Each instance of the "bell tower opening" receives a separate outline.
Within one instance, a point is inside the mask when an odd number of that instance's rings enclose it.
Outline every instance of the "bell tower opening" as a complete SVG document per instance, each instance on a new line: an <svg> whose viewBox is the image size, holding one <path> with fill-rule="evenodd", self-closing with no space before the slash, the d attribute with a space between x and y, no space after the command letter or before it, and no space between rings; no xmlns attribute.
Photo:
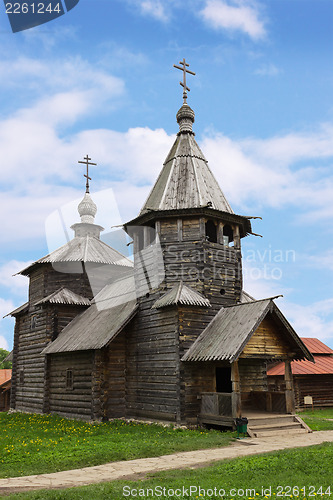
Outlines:
<svg viewBox="0 0 333 500"><path fill-rule="evenodd" d="M217 227L215 223L211 220L208 220L205 224L205 232L206 240L213 243L217 243Z"/></svg>
<svg viewBox="0 0 333 500"><path fill-rule="evenodd" d="M228 246L233 242L234 238L233 231L232 227L228 224L223 227L223 241L225 246Z"/></svg>

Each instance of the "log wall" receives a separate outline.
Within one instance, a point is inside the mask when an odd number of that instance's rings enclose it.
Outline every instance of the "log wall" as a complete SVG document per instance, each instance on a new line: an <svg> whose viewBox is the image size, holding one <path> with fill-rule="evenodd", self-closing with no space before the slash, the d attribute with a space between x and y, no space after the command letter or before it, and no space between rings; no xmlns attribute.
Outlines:
<svg viewBox="0 0 333 500"><path fill-rule="evenodd" d="M48 344L57 337L61 330L80 313L84 310L81 306L73 306L54 304L35 305L35 303L62 287L66 286L76 293L86 296L91 296L90 284L85 274L67 274L56 271L50 263L36 267L31 273L29 289L29 311L17 316L14 337L13 362L13 387L11 399L11 407L21 411L34 412L49 412L49 381L48 377L49 371L46 356L41 353Z"/></svg>
<svg viewBox="0 0 333 500"><path fill-rule="evenodd" d="M219 243L213 243L206 240L204 231L206 219L196 218L188 218L180 220L181 226L176 219L164 220L160 222L160 239L163 253L165 274L165 285L170 288L181 280L199 292L205 295L211 301L213 309L217 312L221 306L232 305L236 304L240 299L242 287L242 272L241 251L232 247L226 247Z"/></svg>
<svg viewBox="0 0 333 500"><path fill-rule="evenodd" d="M294 384L295 402L296 408L304 408L304 396L312 396L313 400L314 406L318 407L333 406L333 374L321 375L293 375ZM285 382L283 376L268 376L270 387L274 390L285 390Z"/></svg>
<svg viewBox="0 0 333 500"><path fill-rule="evenodd" d="M154 302L159 298L159 294L155 293L148 297L144 297L141 301L139 312L127 328L126 337L126 391L127 413L128 417L139 417L175 421L180 419L179 402L179 358L178 335L178 321L176 308L150 309Z"/></svg>
<svg viewBox="0 0 333 500"><path fill-rule="evenodd" d="M34 307L28 312L18 317L14 341L14 351L13 355L14 369L12 399L12 408L19 410L31 412L44 412L44 392L46 361L45 356L40 354L52 338L53 328L53 318L49 310L41 307ZM35 322L34 328L32 328L32 317Z"/></svg>
<svg viewBox="0 0 333 500"><path fill-rule="evenodd" d="M64 417L75 418L83 418L89 420L93 417L92 395L93 383L94 351L79 351L77 352L53 354L49 355L49 411ZM66 375L68 369L72 370L73 376L73 389L66 388Z"/></svg>
<svg viewBox="0 0 333 500"><path fill-rule="evenodd" d="M256 392L267 392L268 388L267 377L267 369L265 360L260 360L250 359L246 360L242 358L239 362L240 388L241 394L242 409L252 408L253 400L251 393Z"/></svg>

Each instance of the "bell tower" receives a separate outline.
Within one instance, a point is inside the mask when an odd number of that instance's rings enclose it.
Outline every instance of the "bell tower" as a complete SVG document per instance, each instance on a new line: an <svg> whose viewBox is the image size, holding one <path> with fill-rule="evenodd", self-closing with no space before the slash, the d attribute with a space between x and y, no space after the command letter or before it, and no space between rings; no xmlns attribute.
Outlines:
<svg viewBox="0 0 333 500"><path fill-rule="evenodd" d="M135 267L137 273L142 274L142 255L152 242L151 230L155 230L163 254L163 274L154 292L166 292L181 282L203 295L210 301L213 310L217 310L222 306L235 304L240 301L242 285L241 239L251 233L251 224L249 218L234 213L209 167L207 160L196 142L193 127L195 113L187 103L187 93L190 89L186 86L186 73L196 74L188 70L188 65L184 59L177 68L183 70L183 103L176 116L179 127L177 137L165 161L159 176L146 201L138 217L126 224L126 228L134 238ZM156 259L151 259L156 267L155 272L161 272L161 266L156 266Z"/></svg>

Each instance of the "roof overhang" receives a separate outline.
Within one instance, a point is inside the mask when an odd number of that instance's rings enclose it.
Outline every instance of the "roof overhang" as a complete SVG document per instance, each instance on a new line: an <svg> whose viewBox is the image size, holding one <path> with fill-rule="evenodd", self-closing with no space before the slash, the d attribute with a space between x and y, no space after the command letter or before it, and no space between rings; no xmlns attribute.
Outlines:
<svg viewBox="0 0 333 500"><path fill-rule="evenodd" d="M163 219L184 217L203 216L211 217L226 222L234 223L239 225L241 229L240 234L242 238L252 233L250 218L243 216L210 208L206 206L194 208L186 209L163 210L159 211L153 210L147 211L123 225L127 233L129 226L137 226L146 225L158 219Z"/></svg>
<svg viewBox="0 0 333 500"><path fill-rule="evenodd" d="M238 360L249 340L267 315L271 313L278 322L282 325L284 333L293 343L298 352L295 356L290 356L289 359L306 359L313 362L313 356L302 341L298 336L295 331L271 298L262 300L244 303L233 306L229 306L221 309L185 354L181 361L227 361L231 363ZM261 356L259 352L254 358L260 358ZM264 359L271 359L268 355Z"/></svg>

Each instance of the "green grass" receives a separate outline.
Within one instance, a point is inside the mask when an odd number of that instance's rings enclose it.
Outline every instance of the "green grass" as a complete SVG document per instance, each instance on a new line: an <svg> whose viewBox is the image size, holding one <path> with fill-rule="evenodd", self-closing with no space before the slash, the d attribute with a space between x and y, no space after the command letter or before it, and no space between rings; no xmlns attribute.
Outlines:
<svg viewBox="0 0 333 500"><path fill-rule="evenodd" d="M177 428L172 426L164 427L158 424L128 423L122 420L117 420L112 422L91 424L86 422L64 419L56 416L15 413L9 414L0 412L0 477L11 477L52 472L102 464L107 462L157 456L182 451L193 450L223 446L227 446L232 440L235 433L227 432L223 433L215 430L192 430Z"/></svg>
<svg viewBox="0 0 333 500"><path fill-rule="evenodd" d="M298 413L301 418L307 423L311 429L315 431L326 430L333 430L333 408L326 408L324 409L315 409L312 411L311 409L303 411Z"/></svg>
<svg viewBox="0 0 333 500"><path fill-rule="evenodd" d="M161 472L150 475L148 479L137 481L116 481L92 486L76 488L65 490L49 490L8 496L9 500L27 499L33 500L118 500L127 498L131 500L140 498L139 491L134 495L123 496L125 485L131 490L143 490L164 487L166 491L194 487L200 487L206 490L216 488L225 490L225 495L199 495L199 490L190 496L183 495L177 496L167 495L158 497L148 494L141 498L186 499L232 499L236 500L261 499L266 497L262 494L262 488L266 489L270 487L272 495L265 498L272 499L298 498L310 500L315 498L328 499L333 497L332 473L333 467L333 443L325 443L321 445L252 456L219 462L212 466L193 470L189 469L178 471ZM245 490L237 494L230 495L231 489ZM253 489L259 494L255 495L248 490ZM300 490L305 486L305 494ZM322 492L327 494L320 495L322 485ZM330 495L327 489L330 485ZM299 488L293 491L292 487Z"/></svg>

